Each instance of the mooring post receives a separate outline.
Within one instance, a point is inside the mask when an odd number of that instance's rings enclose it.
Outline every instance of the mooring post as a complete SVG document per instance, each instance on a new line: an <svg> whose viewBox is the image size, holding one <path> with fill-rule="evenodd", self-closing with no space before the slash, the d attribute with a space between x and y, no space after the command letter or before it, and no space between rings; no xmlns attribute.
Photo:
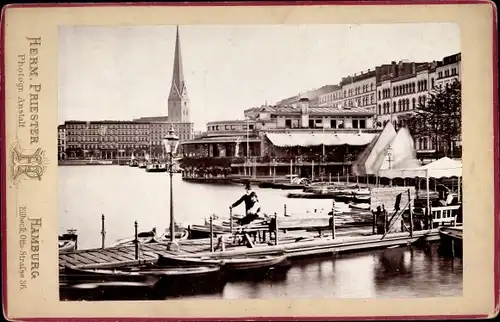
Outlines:
<svg viewBox="0 0 500 322"><path fill-rule="evenodd" d="M332 239L335 239L335 215L333 209L332 212Z"/></svg>
<svg viewBox="0 0 500 322"><path fill-rule="evenodd" d="M214 251L213 246L213 216L211 215L209 219L210 225L210 252L213 252Z"/></svg>
<svg viewBox="0 0 500 322"><path fill-rule="evenodd" d="M233 234L233 219L232 206L230 209L230 233Z"/></svg>
<svg viewBox="0 0 500 322"><path fill-rule="evenodd" d="M331 173L329 173L329 184L331 184Z"/></svg>
<svg viewBox="0 0 500 322"><path fill-rule="evenodd" d="M275 230L275 245L278 245L278 234L279 230L278 221L278 216L279 215L275 214L275 227L276 225ZM285 212L286 210L286 204L285 206Z"/></svg>
<svg viewBox="0 0 500 322"><path fill-rule="evenodd" d="M102 214L101 219L102 226L101 233L101 248L104 249L105 247L105 237L106 233L105 228L105 218L104 214Z"/></svg>
<svg viewBox="0 0 500 322"><path fill-rule="evenodd" d="M410 189L408 189L408 195L409 203L408 205L409 209L410 227L410 237L413 237L413 213L411 197L410 193Z"/></svg>
<svg viewBox="0 0 500 322"><path fill-rule="evenodd" d="M376 229L377 213L372 211L373 215L372 218L373 216L372 229L372 234L375 235Z"/></svg>
<svg viewBox="0 0 500 322"><path fill-rule="evenodd" d="M135 259L137 260L139 257L139 250L138 233L138 224L136 220L134 223L135 233L134 237L135 251Z"/></svg>

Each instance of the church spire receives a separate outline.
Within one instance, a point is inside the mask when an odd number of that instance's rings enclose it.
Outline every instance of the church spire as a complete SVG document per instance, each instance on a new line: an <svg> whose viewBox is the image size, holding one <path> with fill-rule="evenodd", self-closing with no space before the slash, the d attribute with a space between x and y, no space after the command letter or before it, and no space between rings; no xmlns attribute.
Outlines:
<svg viewBox="0 0 500 322"><path fill-rule="evenodd" d="M168 99L168 117L171 122L190 122L190 106L183 71L181 48L180 43L179 26L177 26L176 34L174 60L173 65L172 82L170 92Z"/></svg>
<svg viewBox="0 0 500 322"><path fill-rule="evenodd" d="M174 59L172 79L172 89L169 97L173 99L185 97L187 94L183 72L182 57L180 44L179 27L177 25L176 34L175 50ZM172 95L177 96L172 98Z"/></svg>

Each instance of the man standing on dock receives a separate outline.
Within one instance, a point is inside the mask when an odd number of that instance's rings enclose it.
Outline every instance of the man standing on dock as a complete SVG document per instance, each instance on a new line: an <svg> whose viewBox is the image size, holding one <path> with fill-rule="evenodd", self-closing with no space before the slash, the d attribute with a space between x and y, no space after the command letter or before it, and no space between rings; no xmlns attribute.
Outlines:
<svg viewBox="0 0 500 322"><path fill-rule="evenodd" d="M252 200L250 195L252 191L250 183L247 183L245 186L246 193L238 200L231 205L230 208L231 209L238 206L238 205L244 201L245 203L245 215L247 215L248 210L250 210L254 203Z"/></svg>

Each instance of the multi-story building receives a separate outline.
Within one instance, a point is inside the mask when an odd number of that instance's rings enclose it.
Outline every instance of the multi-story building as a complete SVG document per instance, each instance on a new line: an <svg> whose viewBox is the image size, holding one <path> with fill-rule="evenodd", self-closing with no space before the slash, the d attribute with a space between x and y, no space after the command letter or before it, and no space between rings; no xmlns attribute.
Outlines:
<svg viewBox="0 0 500 322"><path fill-rule="evenodd" d="M323 94L319 95L319 99L318 97L320 107L338 107L342 99L342 87L339 85L328 85L328 86Z"/></svg>
<svg viewBox="0 0 500 322"><path fill-rule="evenodd" d="M206 135L190 141L182 142L184 156L194 158L219 157L226 157L233 158L233 172L242 172L247 165L244 160L252 157L254 169L252 173L262 173L268 171L270 159L274 159L279 172L287 172L290 168L290 162L296 158L303 160L310 158L309 162L317 162L325 167L335 168L337 172L343 172L352 160L349 156L371 142L378 130L374 130L373 123L374 110L361 107L330 107L311 105L307 98L301 98L296 104L282 106L265 106L252 110L254 117L246 121L221 121L208 123Z"/></svg>
<svg viewBox="0 0 500 322"><path fill-rule="evenodd" d="M124 121L67 121L64 125L66 132L66 153L69 159L82 158L113 159L120 156L129 156L148 150L149 146L149 124L144 122Z"/></svg>
<svg viewBox="0 0 500 322"><path fill-rule="evenodd" d="M442 88L456 80L461 80L461 53L456 53L458 54L451 55L443 58L443 60L438 62L435 71L435 87Z"/></svg>
<svg viewBox="0 0 500 322"><path fill-rule="evenodd" d="M131 121L68 121L58 127L59 133L59 144L58 149L62 152L63 150L68 158L89 158L104 159L129 158L133 155L138 157L148 155L155 157L163 156L164 152L163 139L170 129L173 127L175 135L179 136L181 142L185 140L189 140L193 138L193 132L192 123L183 123L157 122L151 121L151 118L144 118L149 120L138 119ZM65 140L60 139L64 130Z"/></svg>
<svg viewBox="0 0 500 322"><path fill-rule="evenodd" d="M375 95L376 91L376 74L375 70L369 70L366 72L360 72L362 74L350 76L343 78L340 84L342 88L342 105L350 107L360 107L370 109L374 109L376 105L376 99Z"/></svg>
<svg viewBox="0 0 500 322"><path fill-rule="evenodd" d="M430 85L432 81L431 64L427 63L409 63L409 68L401 67L405 63L401 62L394 69L396 72L382 76L377 87L377 96L378 100L377 105L378 121L382 127L388 122L392 122L396 128L404 126L406 120L411 115L418 104L425 102Z"/></svg>
<svg viewBox="0 0 500 322"><path fill-rule="evenodd" d="M430 90L442 88L456 79L460 80L461 60L461 55L459 53L450 56L444 57L442 61L435 61L427 63L392 62L389 69L387 65L382 75L377 83L377 126L383 126L388 122L392 122L396 129L405 125L406 120L412 115L417 106L425 105L429 97ZM427 137L420 137L415 141L415 146L419 155L424 155L434 153L436 149L435 142ZM460 146L460 140L457 138L456 146Z"/></svg>
<svg viewBox="0 0 500 322"><path fill-rule="evenodd" d="M170 122L168 116L161 116L157 117L143 117L133 120L136 122L143 122L150 123L150 127L152 131L152 135L151 139L155 142L161 141L168 131L173 128L174 132L179 138L180 141L191 140L194 136L194 132L193 123L189 122Z"/></svg>
<svg viewBox="0 0 500 322"><path fill-rule="evenodd" d="M58 128L58 159L61 160L66 158L67 157L66 152L66 130L64 125L59 125Z"/></svg>

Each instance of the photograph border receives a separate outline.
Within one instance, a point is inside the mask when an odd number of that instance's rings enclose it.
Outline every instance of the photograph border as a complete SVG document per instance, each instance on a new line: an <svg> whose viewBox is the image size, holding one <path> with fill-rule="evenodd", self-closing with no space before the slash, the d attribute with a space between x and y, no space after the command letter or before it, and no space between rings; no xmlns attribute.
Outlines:
<svg viewBox="0 0 500 322"><path fill-rule="evenodd" d="M312 3L305 1L285 1L281 2L275 1L207 2L176 2L160 3L156 2L148 3L141 2L133 3L74 3L12 4L4 7L1 14L2 19L0 39L3 45L5 44L5 9L10 8L41 8L88 7L113 7L158 6L188 7L219 6L285 6L296 5L310 6L333 5L351 6L370 5L432 5L465 4L490 4L493 9L493 54L493 126L494 144L493 151L495 159L493 172L494 178L494 261L494 283L493 287L494 297L494 315L498 315L500 294L500 164L499 157L500 151L498 95L498 51L497 10L495 4L491 1L468 0L462 1L458 0L442 1L403 1L371 0L369 1L317 1ZM459 319L492 317L483 313L482 315L449 315L385 316L305 317L251 317L255 320L343 320L348 321L364 319L377 320L422 318L427 319L444 319L455 318ZM4 316L8 317L7 278L7 253L6 222L7 209L6 190L1 189L2 213L1 219L2 229L2 284ZM7 178L6 114L6 97L5 90L0 90L0 97L2 108L2 114L4 122L0 122L0 134L4 142L0 151L1 159L0 177L3 188L7 186ZM95 318L67 318L67 320L104 320L109 321L118 319L113 317ZM2 71L5 71L5 47L1 45L0 54ZM216 318L221 321L238 320L248 320L249 317L236 317L232 318ZM0 89L5 89L5 72L1 72ZM22 320L60 320L60 318L25 318ZM185 318L196 321L210 321L215 318L193 318ZM122 320L134 321L137 319L131 318L118 318ZM158 318L147 318L141 317L141 320L158 320ZM178 320L183 318L173 318L163 318L169 320Z"/></svg>

